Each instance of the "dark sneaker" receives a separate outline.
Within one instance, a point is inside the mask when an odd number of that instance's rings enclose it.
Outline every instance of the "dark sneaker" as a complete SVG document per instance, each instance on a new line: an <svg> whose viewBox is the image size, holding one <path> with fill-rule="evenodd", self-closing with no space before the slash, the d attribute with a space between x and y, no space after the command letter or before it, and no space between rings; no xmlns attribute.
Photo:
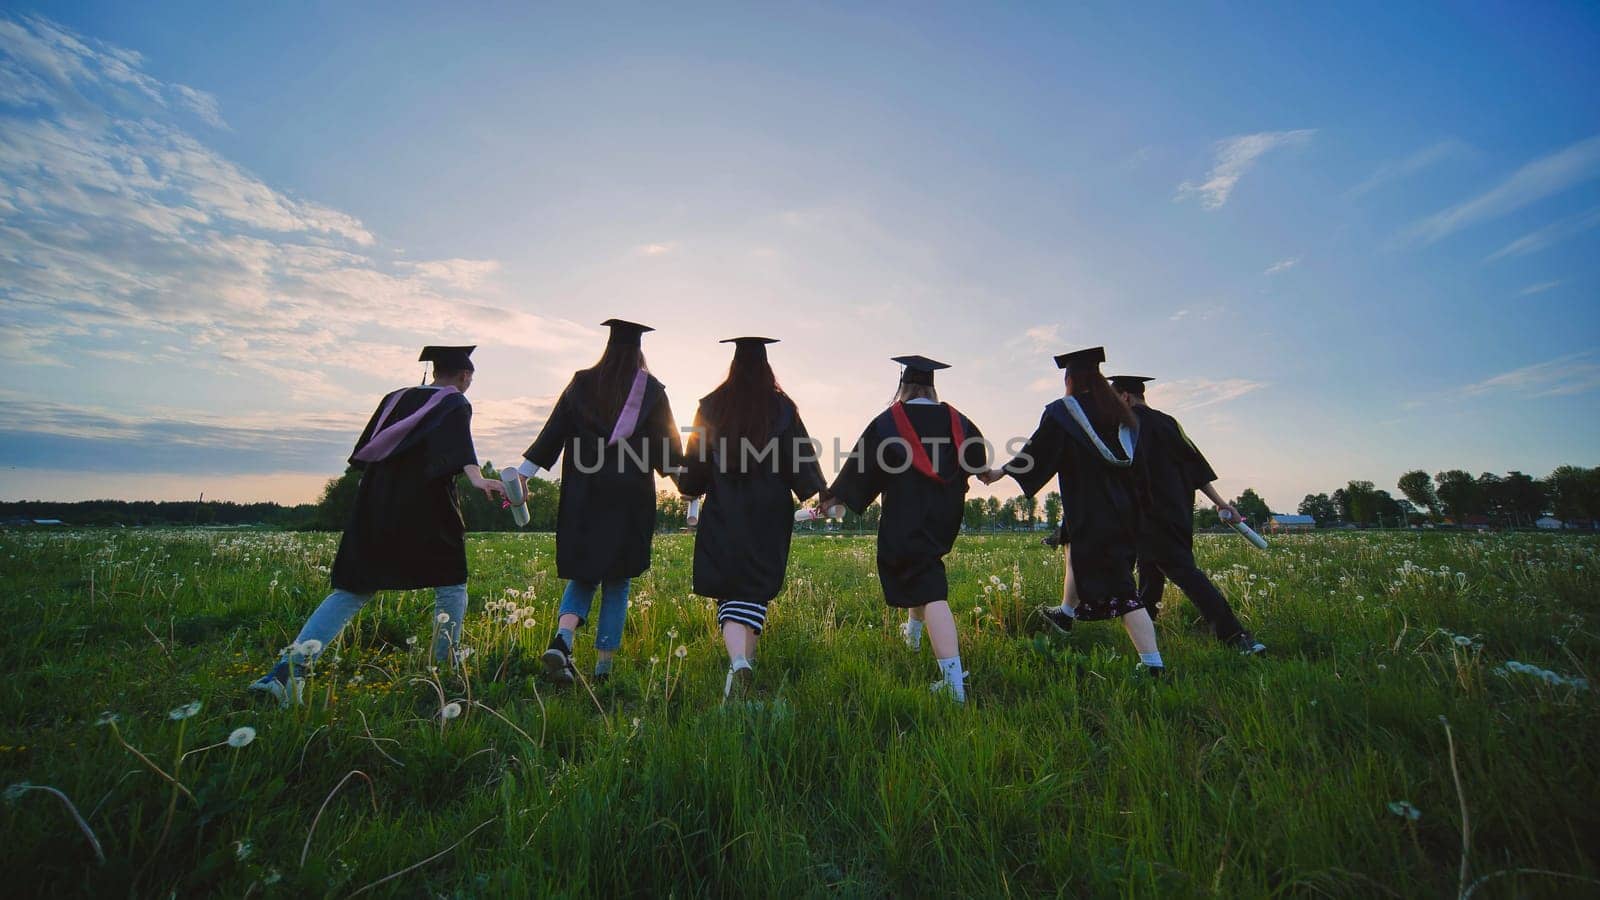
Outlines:
<svg viewBox="0 0 1600 900"><path fill-rule="evenodd" d="M597 672L593 675L592 682L596 687L605 685L611 679L611 674L608 670L604 672Z"/></svg>
<svg viewBox="0 0 1600 900"><path fill-rule="evenodd" d="M1166 674L1166 670L1164 666L1144 666L1141 662L1141 666L1147 670L1149 677L1155 680L1161 680L1165 678Z"/></svg>
<svg viewBox="0 0 1600 900"><path fill-rule="evenodd" d="M273 670L248 686L247 691L269 696L276 700L281 707L300 704L303 700L305 680L298 666L291 667L288 662L280 661Z"/></svg>
<svg viewBox="0 0 1600 900"><path fill-rule="evenodd" d="M1268 648L1248 631L1242 631L1236 635L1225 640L1226 644L1243 655L1251 656L1265 653Z"/></svg>
<svg viewBox="0 0 1600 900"><path fill-rule="evenodd" d="M1070 634L1076 620L1074 616L1069 615L1058 606L1056 607L1041 607L1038 612L1047 624L1060 634Z"/></svg>
<svg viewBox="0 0 1600 900"><path fill-rule="evenodd" d="M552 638L548 649L543 653L541 658L544 664L546 678L560 684L573 684L575 678L571 662L571 650L558 634Z"/></svg>

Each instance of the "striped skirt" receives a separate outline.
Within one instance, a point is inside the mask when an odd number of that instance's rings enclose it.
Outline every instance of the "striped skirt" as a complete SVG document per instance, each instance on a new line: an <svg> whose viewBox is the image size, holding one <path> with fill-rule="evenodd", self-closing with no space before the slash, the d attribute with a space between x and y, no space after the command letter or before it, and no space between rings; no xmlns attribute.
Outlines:
<svg viewBox="0 0 1600 900"><path fill-rule="evenodd" d="M717 600L717 616L719 625L732 621L749 627L758 635L762 632L767 614L767 603L737 600Z"/></svg>

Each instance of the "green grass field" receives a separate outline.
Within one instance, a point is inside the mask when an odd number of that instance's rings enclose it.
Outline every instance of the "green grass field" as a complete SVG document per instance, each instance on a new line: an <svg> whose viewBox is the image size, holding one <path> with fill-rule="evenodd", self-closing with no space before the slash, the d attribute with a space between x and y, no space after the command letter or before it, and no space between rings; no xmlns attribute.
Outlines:
<svg viewBox="0 0 1600 900"><path fill-rule="evenodd" d="M691 538L658 538L654 568L637 582L617 677L602 690L556 689L533 679L559 596L551 536L473 536L469 657L458 670L429 673L430 596L381 594L319 665L306 706L280 712L243 694L325 593L336 535L113 531L0 533L0 588L5 615L0 764L5 785L53 786L70 799L103 849L103 863L62 799L45 790L7 790L0 855L13 895L264 896L806 895L1367 896L1568 896L1600 893L1600 722L1594 689L1529 672L1528 665L1592 682L1600 672L1600 540L1543 536L1312 535L1281 538L1264 554L1231 537L1201 537L1199 558L1272 652L1266 659L1240 659L1202 632L1179 594L1158 623L1171 678L1158 684L1137 675L1131 646L1116 623L1088 623L1065 639L1036 634L1028 609L1059 597L1062 560L1029 537L965 536L949 561L972 701L960 709L927 691L937 672L928 650L907 651L877 590L871 538L799 538L758 659L759 702L722 707L723 654L709 603L689 594ZM578 662L592 664L591 632L579 632ZM247 747L222 744L243 725L256 730ZM184 720L168 714L194 700L200 712Z"/></svg>

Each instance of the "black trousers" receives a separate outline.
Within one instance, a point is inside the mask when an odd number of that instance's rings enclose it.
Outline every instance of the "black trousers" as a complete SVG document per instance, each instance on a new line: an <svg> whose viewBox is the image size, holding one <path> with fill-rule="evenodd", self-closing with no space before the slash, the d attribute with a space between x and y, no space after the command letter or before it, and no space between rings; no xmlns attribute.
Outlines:
<svg viewBox="0 0 1600 900"><path fill-rule="evenodd" d="M1140 560L1138 564L1138 596L1143 605L1154 615L1162 596L1165 582L1170 579L1190 599L1213 628L1217 637L1226 641L1240 633L1243 627L1220 591L1191 559L1162 562Z"/></svg>

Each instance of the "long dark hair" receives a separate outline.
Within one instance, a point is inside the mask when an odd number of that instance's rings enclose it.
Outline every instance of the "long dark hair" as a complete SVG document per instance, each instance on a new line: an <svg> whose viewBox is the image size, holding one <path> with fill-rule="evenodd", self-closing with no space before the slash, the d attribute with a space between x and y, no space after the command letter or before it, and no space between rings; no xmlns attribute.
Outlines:
<svg viewBox="0 0 1600 900"><path fill-rule="evenodd" d="M625 403L637 373L641 370L649 371L642 351L638 346L620 344L608 344L600 359L590 369L580 370L574 382L581 392L580 396L586 409L602 424L614 421Z"/></svg>
<svg viewBox="0 0 1600 900"><path fill-rule="evenodd" d="M767 441L774 426L773 419L777 409L773 399L785 395L765 355L748 354L736 352L725 380L702 401L706 417L707 439L734 442L746 439L758 444Z"/></svg>
<svg viewBox="0 0 1600 900"><path fill-rule="evenodd" d="M1138 418L1112 387L1100 371L1096 369L1072 369L1067 376L1070 394L1077 399L1095 430L1103 438L1111 437L1107 447L1117 445L1115 437L1118 425L1125 426L1134 431L1138 429Z"/></svg>

